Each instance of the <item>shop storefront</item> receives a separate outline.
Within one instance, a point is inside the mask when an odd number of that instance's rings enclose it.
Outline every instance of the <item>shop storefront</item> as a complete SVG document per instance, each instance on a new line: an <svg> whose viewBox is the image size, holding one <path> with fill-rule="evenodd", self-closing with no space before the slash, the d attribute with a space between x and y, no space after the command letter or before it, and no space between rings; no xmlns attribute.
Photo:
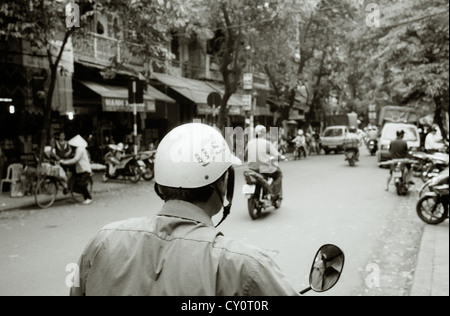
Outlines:
<svg viewBox="0 0 450 316"><path fill-rule="evenodd" d="M0 85L0 146L3 157L2 176L5 176L6 167L13 163L20 163L24 165L36 165L35 155L40 143L44 117L43 111L51 75L48 62L45 53L36 54L27 42L19 40L12 40L5 43L0 43L0 71L2 78ZM52 107L50 137L53 137L66 118L66 114L72 111L72 88L71 84L73 72L73 60L70 55L65 49L56 74L55 90L52 99ZM56 41L52 49L58 51L60 42ZM66 45L68 51L71 47L70 40Z"/></svg>
<svg viewBox="0 0 450 316"><path fill-rule="evenodd" d="M213 108L207 104L208 95L212 93L218 93L223 96L225 89L223 84L217 82L203 81L186 78L182 78L160 73L154 73L153 76L155 80L153 84L161 90L166 92L169 96L177 100L181 107L181 122L186 123L191 122L195 119L199 119L206 124L213 125L217 122L218 114L221 107ZM245 127L245 115L243 93L234 93L227 102L228 110L228 117L227 126L237 127L238 126Z"/></svg>
<svg viewBox="0 0 450 316"><path fill-rule="evenodd" d="M100 162L107 150L107 145L114 143L122 143L132 145L134 141L133 135L134 113L134 106L128 103L128 91L127 87L89 81L76 81L74 83L74 107L75 115L73 128L82 131L81 135L92 140L91 149L93 158ZM172 128L178 124L179 111L178 106L174 100L149 85L144 95L144 103L136 105L136 121L139 135L138 140L141 149L148 148L150 144L158 141Z"/></svg>

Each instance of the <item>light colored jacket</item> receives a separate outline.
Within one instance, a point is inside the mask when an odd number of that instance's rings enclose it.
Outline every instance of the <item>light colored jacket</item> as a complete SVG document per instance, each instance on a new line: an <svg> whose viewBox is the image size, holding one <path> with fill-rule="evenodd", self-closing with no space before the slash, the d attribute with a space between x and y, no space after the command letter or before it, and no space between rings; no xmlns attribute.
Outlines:
<svg viewBox="0 0 450 316"><path fill-rule="evenodd" d="M91 240L85 249L79 261L80 286L71 288L70 295L119 296L125 295L142 296L152 295L159 296L208 296L223 295L227 296L242 295L258 296L271 295L298 295L297 291L290 286L285 277L271 257L262 250L223 236L215 227L210 217L201 209L194 205L180 201L169 201L154 218L137 218L111 224L101 229Z"/></svg>
<svg viewBox="0 0 450 316"><path fill-rule="evenodd" d="M77 147L76 150L75 155L72 159L66 160L62 160L63 163L68 165L73 164L77 165L76 166L76 173L83 173L85 172L92 173L92 171L89 156L87 151L86 148L82 147Z"/></svg>
<svg viewBox="0 0 450 316"><path fill-rule="evenodd" d="M252 169L260 169L264 168L264 173L272 173L276 171L278 166L278 158L280 154L276 148L272 143L267 140L263 138L255 138L248 142L247 151L249 166ZM271 162L270 158L272 156L276 158Z"/></svg>

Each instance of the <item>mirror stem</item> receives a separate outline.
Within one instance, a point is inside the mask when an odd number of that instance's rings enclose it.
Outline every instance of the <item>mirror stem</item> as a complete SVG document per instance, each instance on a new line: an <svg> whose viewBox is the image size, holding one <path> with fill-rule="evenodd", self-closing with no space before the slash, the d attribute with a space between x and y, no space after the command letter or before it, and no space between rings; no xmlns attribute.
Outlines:
<svg viewBox="0 0 450 316"><path fill-rule="evenodd" d="M313 288L309 287L299 292L301 295L302 295L308 292Z"/></svg>

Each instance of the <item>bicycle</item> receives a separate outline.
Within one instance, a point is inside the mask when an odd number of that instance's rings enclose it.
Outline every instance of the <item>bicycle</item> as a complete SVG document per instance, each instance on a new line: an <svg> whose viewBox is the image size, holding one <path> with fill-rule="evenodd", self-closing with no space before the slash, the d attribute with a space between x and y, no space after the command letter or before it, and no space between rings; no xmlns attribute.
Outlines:
<svg viewBox="0 0 450 316"><path fill-rule="evenodd" d="M38 206L43 209L47 208L53 205L57 197L60 187L65 195L70 193L73 200L80 203L84 201L83 195L77 192L75 185L74 171L65 172L63 168L58 164L55 166L49 163L43 163L38 173L38 179L35 191L35 201ZM92 194L93 182L92 175L88 179L88 191Z"/></svg>

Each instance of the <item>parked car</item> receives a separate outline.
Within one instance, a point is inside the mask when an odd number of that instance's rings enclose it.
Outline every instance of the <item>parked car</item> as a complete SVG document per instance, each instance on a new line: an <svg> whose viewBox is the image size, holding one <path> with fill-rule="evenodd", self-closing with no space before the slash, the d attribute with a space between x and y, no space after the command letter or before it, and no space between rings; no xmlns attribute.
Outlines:
<svg viewBox="0 0 450 316"><path fill-rule="evenodd" d="M402 130L405 132L404 139L408 143L408 147L410 151L417 151L420 146L420 137L418 127L412 124L396 123L386 123L382 129L380 138L378 143L379 149L377 155L378 162L386 161L391 159L389 152L390 144L391 141L397 138L397 131Z"/></svg>
<svg viewBox="0 0 450 316"><path fill-rule="evenodd" d="M325 129L321 137L322 147L325 153L328 154L332 151L336 153L344 150L343 146L345 138L348 133L348 129L347 126L341 125L339 126L330 126Z"/></svg>

